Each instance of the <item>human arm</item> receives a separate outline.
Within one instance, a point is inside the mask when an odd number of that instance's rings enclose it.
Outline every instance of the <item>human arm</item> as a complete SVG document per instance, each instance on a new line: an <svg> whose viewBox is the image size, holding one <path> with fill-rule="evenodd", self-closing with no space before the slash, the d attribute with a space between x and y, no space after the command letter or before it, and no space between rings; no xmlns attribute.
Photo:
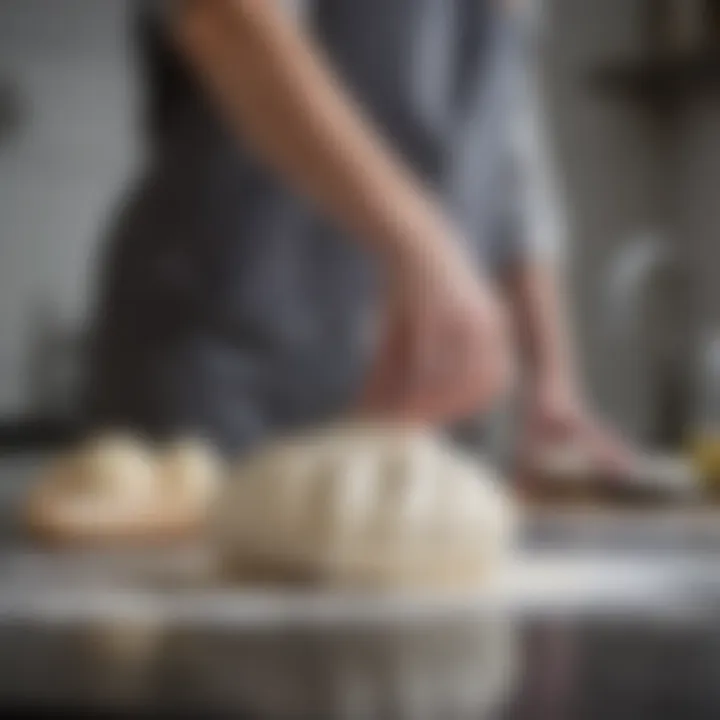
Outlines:
<svg viewBox="0 0 720 720"><path fill-rule="evenodd" d="M603 469L627 470L635 454L599 420L586 391L578 361L572 327L572 296L567 286L569 221L566 204L554 165L545 123L547 115L539 89L540 78L536 69L541 65L535 55L534 34L528 31L517 68L516 105L514 123L513 158L517 168L519 208L514 227L514 240L503 276L513 324L526 371L524 406L523 440L525 455L531 455L536 446L566 440L579 443Z"/></svg>
<svg viewBox="0 0 720 720"><path fill-rule="evenodd" d="M316 47L273 1L265 0L205 0L178 4L172 19L174 36L238 137L294 189L309 198L374 252L386 284L385 327L363 401L366 411L438 422L456 418L492 402L507 380L510 362L500 308L489 281L472 272L453 228L434 197L403 164L349 96Z"/></svg>

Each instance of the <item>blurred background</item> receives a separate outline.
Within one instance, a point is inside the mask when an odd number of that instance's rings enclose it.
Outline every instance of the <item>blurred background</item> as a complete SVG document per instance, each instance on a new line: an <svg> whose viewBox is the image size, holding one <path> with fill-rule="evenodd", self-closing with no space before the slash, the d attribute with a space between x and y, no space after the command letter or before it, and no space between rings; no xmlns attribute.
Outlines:
<svg viewBox="0 0 720 720"><path fill-rule="evenodd" d="M720 235L720 0L524 0L532 3L537 42L532 70L543 106L549 154L557 166L569 233L564 252L580 354L590 390L601 411L627 435L644 445L677 449L704 437L710 442L694 445L720 476ZM77 422L86 325L94 293L96 256L114 215L143 162L141 75L136 44L136 0L0 0L0 451L55 444L72 435ZM610 524L594 533L583 515L568 529L529 539L543 548L582 551L582 530L591 530L577 567L586 562L599 578L597 586L565 566L542 579L560 598L566 577L585 591L581 602L612 604L598 588L621 594L630 578L646 584L634 610L642 620L580 628L552 607L551 620L525 642L526 670L518 718L718 718L720 653L717 531L673 532L651 515L649 523ZM91 697L116 699L145 691L145 653L155 635L129 633L122 623L85 645L69 633L48 634L44 623L31 635L0 614L0 696L33 692L44 684L72 700L90 687ZM247 654L247 693L262 685L251 671L260 660L260 677L292 676L303 687L327 675L329 688L357 649L333 649L337 638L314 640L313 655L297 652L285 666L286 631L282 623L264 656L257 651L268 638L256 634L251 619L238 644ZM170 668L161 679L173 698L197 677L197 692L222 695L245 676L222 643L218 661L228 674L226 686L216 681L215 644L180 634L164 651ZM22 585L9 541L7 557L0 557L0 589L18 590L17 598L51 598L47 587L73 585L66 566L34 564L27 573L44 581ZM700 596L713 617L690 630L656 622L651 601L669 600L678 585L688 592L677 602L695 624ZM460 675L453 663L469 667L471 685L482 673L461 654L440 658L448 676ZM592 565L598 546L613 560L634 558L624 572ZM368 664L388 654L383 634ZM123 608L109 587L111 615ZM116 570L103 556L100 563L108 575ZM56 668L70 669L77 686ZM707 555L709 570L694 561ZM11 534L1 522L0 540ZM706 527L718 528L716 513Z"/></svg>
<svg viewBox="0 0 720 720"><path fill-rule="evenodd" d="M538 24L536 76L545 108L550 148L559 169L570 230L567 257L577 332L590 386L601 409L625 432L647 444L677 446L714 410L702 401L715 386L712 341L720 312L720 284L715 280L720 248L716 238L720 211L716 189L720 174L720 60L720 9L714 0L538 0L533 7ZM0 429L7 442L21 441L32 433L60 433L73 419L78 378L82 372L82 330L92 292L96 250L127 185L142 161L137 63L134 51L134 2L126 0L0 0Z"/></svg>

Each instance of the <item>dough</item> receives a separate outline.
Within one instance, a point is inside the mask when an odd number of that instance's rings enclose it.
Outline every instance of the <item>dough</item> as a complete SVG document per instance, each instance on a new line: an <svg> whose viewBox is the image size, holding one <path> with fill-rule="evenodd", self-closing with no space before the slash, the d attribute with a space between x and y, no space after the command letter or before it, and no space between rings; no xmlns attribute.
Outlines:
<svg viewBox="0 0 720 720"><path fill-rule="evenodd" d="M82 445L77 450L62 457L51 466L50 473L53 482L57 483L69 492L80 494L88 498L112 498L114 502L125 504L143 504L157 491L154 475L155 471L154 462L151 452L138 440L129 436L117 434L104 434L91 439Z"/></svg>
<svg viewBox="0 0 720 720"><path fill-rule="evenodd" d="M342 586L464 586L478 584L503 561L511 545L514 512L512 502L493 471L427 433L395 426L356 424L322 431L269 446L235 468L214 518L214 530L223 567L236 577L255 576Z"/></svg>
<svg viewBox="0 0 720 720"><path fill-rule="evenodd" d="M107 433L90 439L75 449L52 461L30 494L26 510L29 529L40 538L63 542L116 539L131 539L182 534L194 529L205 515L206 507L197 500L198 491L190 489L181 494L169 492L163 485L154 453L139 440L125 434Z"/></svg>
<svg viewBox="0 0 720 720"><path fill-rule="evenodd" d="M197 439L184 439L173 443L162 454L159 460L158 470L163 491L197 506L199 512L205 512L216 496L219 489L221 476L223 471L221 459L211 446Z"/></svg>

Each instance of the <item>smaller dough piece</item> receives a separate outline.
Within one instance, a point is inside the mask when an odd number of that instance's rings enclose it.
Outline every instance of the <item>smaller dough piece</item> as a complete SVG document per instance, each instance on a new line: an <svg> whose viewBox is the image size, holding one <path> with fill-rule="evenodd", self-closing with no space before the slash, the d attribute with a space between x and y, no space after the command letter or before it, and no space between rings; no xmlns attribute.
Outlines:
<svg viewBox="0 0 720 720"><path fill-rule="evenodd" d="M104 434L91 438L74 451L61 456L50 468L48 479L51 484L69 493L79 494L96 499L109 499L125 505L135 505L147 502L155 494L154 459L150 450L139 440L131 436L122 434Z"/></svg>
<svg viewBox="0 0 720 720"><path fill-rule="evenodd" d="M206 515L206 504L196 499L198 492L170 492L161 481L160 466L151 448L132 436L116 433L108 433L91 438L74 450L54 459L46 469L44 475L30 493L26 510L26 521L31 533L40 539L60 544L173 538L186 535L196 530Z"/></svg>

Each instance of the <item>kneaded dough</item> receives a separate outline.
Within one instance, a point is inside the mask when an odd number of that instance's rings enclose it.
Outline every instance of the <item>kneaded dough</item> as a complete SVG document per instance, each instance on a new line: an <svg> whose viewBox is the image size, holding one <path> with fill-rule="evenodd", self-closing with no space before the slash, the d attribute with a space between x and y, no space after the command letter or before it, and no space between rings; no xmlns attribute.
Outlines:
<svg viewBox="0 0 720 720"><path fill-rule="evenodd" d="M217 506L213 526L222 565L231 575L343 586L466 586L481 583L506 557L512 543L515 509L508 493L490 468L462 453L427 432L394 426L358 424L328 429L272 445L236 466Z"/></svg>
<svg viewBox="0 0 720 720"><path fill-rule="evenodd" d="M207 506L198 487L206 483L204 476L195 470L195 463L183 459L185 450L178 464L182 467L190 466L191 470L173 474L183 491L169 492L162 480L161 467L152 448L132 436L118 433L103 433L86 441L76 448L52 461L30 493L26 509L26 520L31 532L42 539L65 543L102 540L129 540L180 535L193 531L207 516Z"/></svg>
<svg viewBox="0 0 720 720"><path fill-rule="evenodd" d="M102 434L88 440L75 450L61 457L52 464L49 470L49 478L69 493L81 494L89 498L111 498L116 502L124 504L137 504L146 502L156 491L154 458L150 450L140 441L128 435L118 434Z"/></svg>

